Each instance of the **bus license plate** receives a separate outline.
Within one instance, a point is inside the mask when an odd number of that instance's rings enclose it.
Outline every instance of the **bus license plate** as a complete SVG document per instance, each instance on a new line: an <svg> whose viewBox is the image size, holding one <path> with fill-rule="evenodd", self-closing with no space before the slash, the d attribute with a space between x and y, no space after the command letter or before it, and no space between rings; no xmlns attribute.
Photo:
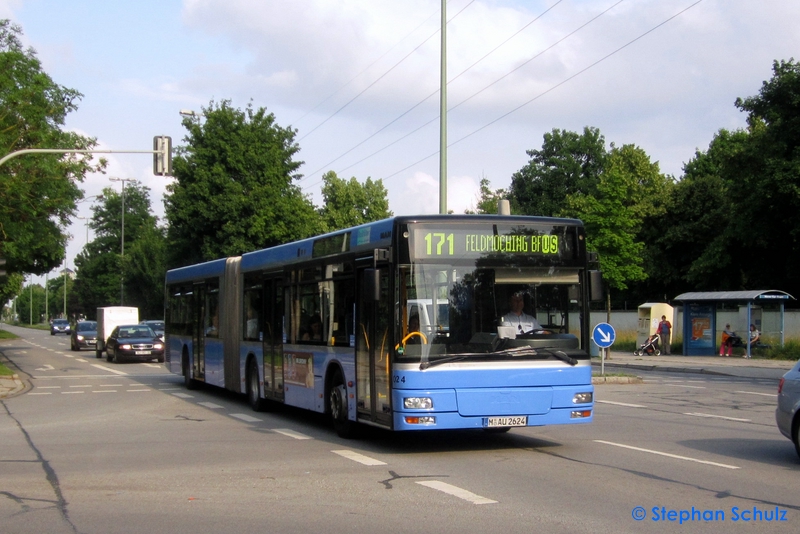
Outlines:
<svg viewBox="0 0 800 534"><path fill-rule="evenodd" d="M151 351L147 350L139 350L134 352L137 355L150 355L151 353Z"/></svg>
<svg viewBox="0 0 800 534"><path fill-rule="evenodd" d="M519 416L517 417L489 417L487 423L486 427L508 427L527 426L527 416Z"/></svg>

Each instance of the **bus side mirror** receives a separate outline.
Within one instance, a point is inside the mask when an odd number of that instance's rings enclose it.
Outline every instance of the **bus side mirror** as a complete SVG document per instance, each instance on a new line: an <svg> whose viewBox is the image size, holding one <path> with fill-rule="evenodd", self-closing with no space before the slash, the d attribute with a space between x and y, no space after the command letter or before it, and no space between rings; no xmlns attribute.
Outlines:
<svg viewBox="0 0 800 534"><path fill-rule="evenodd" d="M363 292L365 301L379 301L380 293L380 278L378 269L365 269L364 273L362 290Z"/></svg>
<svg viewBox="0 0 800 534"><path fill-rule="evenodd" d="M602 272L595 270L588 271L589 277L589 290L590 300L594 302L601 301L603 300L603 289Z"/></svg>

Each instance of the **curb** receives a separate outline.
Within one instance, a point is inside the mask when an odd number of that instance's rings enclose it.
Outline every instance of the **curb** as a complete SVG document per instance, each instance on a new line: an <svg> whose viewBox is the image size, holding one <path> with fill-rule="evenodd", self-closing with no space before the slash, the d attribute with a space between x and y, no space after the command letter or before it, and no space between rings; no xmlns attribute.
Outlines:
<svg viewBox="0 0 800 534"><path fill-rule="evenodd" d="M737 376L733 374L704 368L675 367L656 365L618 363L612 363L606 362L604 366L609 367L646 371L658 371L665 372L688 373L704 374L722 376ZM592 362L593 367L600 367L600 363Z"/></svg>
<svg viewBox="0 0 800 534"><path fill-rule="evenodd" d="M20 393L25 390L26 384L19 379L19 375L14 374L9 378L1 379L5 382L13 382L13 387L9 387L8 385L4 388L0 386L0 398L9 398L16 395Z"/></svg>

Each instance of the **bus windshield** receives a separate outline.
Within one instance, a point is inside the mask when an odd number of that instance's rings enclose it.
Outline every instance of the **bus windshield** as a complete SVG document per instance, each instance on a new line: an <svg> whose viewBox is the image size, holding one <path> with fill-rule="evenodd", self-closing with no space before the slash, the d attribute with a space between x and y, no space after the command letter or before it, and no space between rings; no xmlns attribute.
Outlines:
<svg viewBox="0 0 800 534"><path fill-rule="evenodd" d="M580 345L581 317L580 270L574 267L529 267L525 268L470 266L455 266L451 264L413 263L400 266L400 292L397 339L401 341L395 349L395 357L397 362L423 362L460 355L466 358L517 357L523 353L517 349L530 347L545 353L547 349L568 350L578 349ZM525 355L532 357L535 351L528 351Z"/></svg>

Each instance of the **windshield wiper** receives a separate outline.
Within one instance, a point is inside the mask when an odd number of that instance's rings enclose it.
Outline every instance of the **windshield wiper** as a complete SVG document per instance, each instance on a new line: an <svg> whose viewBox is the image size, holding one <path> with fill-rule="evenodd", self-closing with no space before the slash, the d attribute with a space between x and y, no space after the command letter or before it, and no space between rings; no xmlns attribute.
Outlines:
<svg viewBox="0 0 800 534"><path fill-rule="evenodd" d="M532 356L536 356L540 354L547 354L572 366L577 365L578 360L559 350L555 350L544 348L520 347L516 347L490 353L463 353L449 357L431 361L427 361L420 363L420 370L424 370L436 365L463 360L473 356L485 357L486 356L510 356L515 357Z"/></svg>

